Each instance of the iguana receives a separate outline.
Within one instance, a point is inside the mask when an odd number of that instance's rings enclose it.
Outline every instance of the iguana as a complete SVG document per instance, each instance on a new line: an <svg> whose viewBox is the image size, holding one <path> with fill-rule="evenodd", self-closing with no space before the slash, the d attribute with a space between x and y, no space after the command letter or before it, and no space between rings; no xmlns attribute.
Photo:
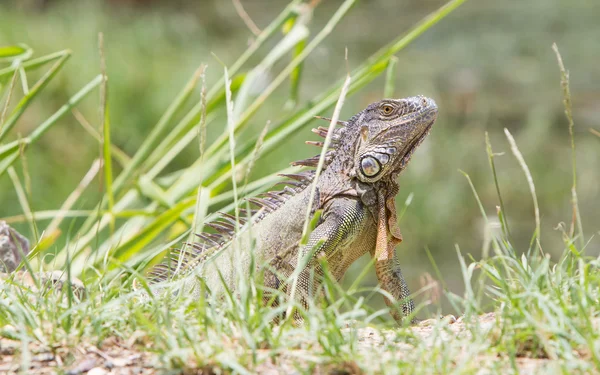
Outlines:
<svg viewBox="0 0 600 375"><path fill-rule="evenodd" d="M339 121L333 132L331 146L325 155L324 168L317 180L311 215L321 209L321 215L306 244L300 245L315 174L314 170L285 175L284 190L267 192L262 197L247 199L261 208L246 223L244 219L247 215L242 212L241 219L225 213L219 221L205 224L217 233L198 233L200 240L155 267L149 274L150 283L155 284L174 278L181 281L181 287L185 294L200 295L200 278L213 293L219 293L225 286L234 290L236 276L246 277L252 264L264 271L264 286L269 289L281 290L306 304L306 299L318 293L319 279L323 274L319 257L326 260L329 270L336 280L340 280L350 265L367 252L375 259L375 269L380 285L394 299L384 298L397 322L414 311L414 306L394 248L402 241L395 205L395 197L399 191L398 176L405 169L415 150L425 139L437 117L437 106L433 100L422 96L401 99L385 99L370 105L347 121ZM311 256L305 268L297 271L297 284L290 283L290 278L303 256ZM316 166L319 160L318 156L292 163L301 166ZM321 127L312 131L326 138L328 129ZM322 146L322 142L308 142Z"/></svg>

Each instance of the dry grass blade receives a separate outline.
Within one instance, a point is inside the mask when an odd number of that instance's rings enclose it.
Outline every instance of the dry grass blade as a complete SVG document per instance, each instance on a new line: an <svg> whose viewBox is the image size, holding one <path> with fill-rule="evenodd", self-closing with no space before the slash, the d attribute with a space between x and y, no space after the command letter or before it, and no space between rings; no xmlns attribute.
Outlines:
<svg viewBox="0 0 600 375"><path fill-rule="evenodd" d="M12 96L12 95L17 77L17 72L16 69L11 79L7 96L2 112L0 116L0 133L2 133L3 128L6 114L8 110Z"/></svg>
<svg viewBox="0 0 600 375"><path fill-rule="evenodd" d="M256 36L257 36L262 32L250 17L239 0L232 0L234 6L238 14L243 21L251 32Z"/></svg>
<svg viewBox="0 0 600 375"><path fill-rule="evenodd" d="M499 202L499 217L505 237L510 237L510 232L506 215L505 205L504 204L500 190L499 182L497 176L496 168L494 160L495 156L498 155L493 152L488 132L486 132L485 135L486 150L488 157L489 164L491 169L498 198Z"/></svg>
<svg viewBox="0 0 600 375"><path fill-rule="evenodd" d="M207 135L206 128L207 123L206 119L207 111L206 109L207 105L206 74L206 65L201 65L201 100L200 98L201 111L197 134L199 151L199 157L202 163L204 162L204 158L206 139ZM201 184L198 188L196 196L196 202L193 219L192 220L192 226L188 240L189 244L193 242L193 236L202 229L202 223L205 217L206 205L202 205L202 203L206 197L202 196L205 191ZM202 169L200 173L204 171Z"/></svg>
<svg viewBox="0 0 600 375"><path fill-rule="evenodd" d="M301 242L301 245L305 245L308 240L308 235L309 225L311 221L311 214L313 210L313 204L316 194L318 178L323 168L325 160L325 156L330 146L334 130L338 122L342 107L351 82L351 77L348 72L343 85L331 119L326 138L325 138L313 180L313 182L310 187L310 191L307 210L305 216ZM290 299L290 303L285 316L292 317L293 302L297 288L299 273L294 271ZM303 252L298 251L297 264L296 270L301 269ZM347 49L345 61L347 62Z"/></svg>
<svg viewBox="0 0 600 375"><path fill-rule="evenodd" d="M102 33L98 33L98 48L99 52L102 81L100 88L100 123L102 127L103 133L101 145L100 154L103 160L102 166L104 171L104 184L100 184L105 187L105 196L107 197L108 211L110 222L110 229L111 235L115 230L115 220L114 211L115 199L113 189L112 155L111 150L111 137L109 113L109 108L107 99L108 95L106 66L104 46L104 38Z"/></svg>
<svg viewBox="0 0 600 375"><path fill-rule="evenodd" d="M231 171L231 180L234 197L234 208L236 220L236 232L239 232L239 209L237 185L237 178L235 156L236 151L235 132L235 126L236 120L234 112L234 107L231 90L231 83L228 71L226 67L224 67L225 84L227 117L227 125L229 144L229 151Z"/></svg>
<svg viewBox="0 0 600 375"><path fill-rule="evenodd" d="M512 151L520 165L526 177L532 197L534 208L535 222L536 228L535 235L537 244L540 251L542 251L540 236L541 238L541 224L540 213L537 196L533 179L530 171L511 133L505 128L505 134L511 146Z"/></svg>
<svg viewBox="0 0 600 375"><path fill-rule="evenodd" d="M302 237L305 238L307 233L314 200L316 192L318 179L322 171L325 160L325 156L330 146L334 130L338 122L340 113L351 82L351 75L348 73L343 85L331 119L326 138L325 138L315 173L314 179L311 185L307 211L305 217L305 221L303 229ZM347 55L346 60L347 62Z"/></svg>
<svg viewBox="0 0 600 375"><path fill-rule="evenodd" d="M33 233L35 242L37 242L39 237L35 220L35 216L33 211L30 205L30 199L28 195L22 185L17 173L13 167L8 167L8 174L11 179L17 195L19 202L30 227L31 233Z"/></svg>
<svg viewBox="0 0 600 375"><path fill-rule="evenodd" d="M260 134L256 142L250 158L247 163L247 167L245 172L243 190L242 192L244 193L248 184L250 175L256 161L258 160L263 143L266 136L269 130L271 122L267 121Z"/></svg>
<svg viewBox="0 0 600 375"><path fill-rule="evenodd" d="M96 159L88 171L77 186L64 202L46 229L45 236L53 236L62 222L68 212L71 212L71 209L84 191L98 174L102 164L102 159Z"/></svg>
<svg viewBox="0 0 600 375"><path fill-rule="evenodd" d="M556 55L561 75L561 85L563 92L563 101L565 112L568 122L568 126L571 144L572 162L572 186L571 190L572 200L572 219L570 231L570 237L573 237L575 232L575 227L577 225L580 248L584 248L585 241L584 236L581 217L578 203L577 188L577 174L576 153L574 133L574 123L572 115L572 111L571 96L569 82L569 74L565 67L556 43L553 43L552 47Z"/></svg>
<svg viewBox="0 0 600 375"><path fill-rule="evenodd" d="M102 137L98 131L98 130L94 128L79 110L75 109L71 111L74 117L81 126L87 132L97 141L101 144L102 142ZM111 152L122 168L125 168L131 159L127 154L116 145L112 144L111 147Z"/></svg>

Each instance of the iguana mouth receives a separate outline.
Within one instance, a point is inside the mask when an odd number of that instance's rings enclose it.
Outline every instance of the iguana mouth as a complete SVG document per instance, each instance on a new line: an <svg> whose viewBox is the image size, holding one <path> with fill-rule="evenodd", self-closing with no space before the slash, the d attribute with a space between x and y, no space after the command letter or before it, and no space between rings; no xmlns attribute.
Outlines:
<svg viewBox="0 0 600 375"><path fill-rule="evenodd" d="M422 143L429 133L435 121L435 117L434 119L430 121L428 125L424 128L423 132L417 137L415 138L406 151L400 162L400 172L404 169L410 160L414 152L418 147Z"/></svg>

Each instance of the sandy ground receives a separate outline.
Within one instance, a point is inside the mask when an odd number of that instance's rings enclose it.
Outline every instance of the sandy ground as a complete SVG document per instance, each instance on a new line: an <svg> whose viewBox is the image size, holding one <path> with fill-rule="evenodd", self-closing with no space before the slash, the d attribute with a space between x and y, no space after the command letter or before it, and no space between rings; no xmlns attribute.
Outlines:
<svg viewBox="0 0 600 375"><path fill-rule="evenodd" d="M0 338L0 374L18 374L21 364L29 362L30 366L24 373L31 374L106 375L153 374L162 373L157 356L151 352L151 343L146 350L133 340L126 341L114 339L105 340L101 347L90 345L82 345L75 350L64 347L56 347L50 348L34 343L27 344L30 354L28 359L21 356L22 342ZM398 356L402 353L409 353L413 348L409 343L395 340L395 330L379 330L367 327L358 329L358 349L383 362L386 356ZM471 335L460 318L456 320L451 319L447 330L434 334L435 328L430 320L412 328L414 336L433 346L433 340L449 341L465 335ZM257 373L268 374L291 374L298 373L298 359L311 355L292 350L290 352L278 355L276 361L266 360L254 369ZM527 374L553 373L559 371L558 362L545 358L524 358L517 359L518 373ZM301 372L311 372L317 374L358 374L363 372L355 362L325 366L308 366ZM198 368L191 363L189 370L182 371L183 374L209 374L220 373L219 369L212 367ZM479 317L483 329L493 329L497 319L492 312ZM482 358L472 359L482 364L478 373L490 373L490 368L485 362L493 362L495 358ZM393 342L397 350L390 350L389 342ZM269 358L267 349L264 358ZM345 328L347 333L351 328Z"/></svg>

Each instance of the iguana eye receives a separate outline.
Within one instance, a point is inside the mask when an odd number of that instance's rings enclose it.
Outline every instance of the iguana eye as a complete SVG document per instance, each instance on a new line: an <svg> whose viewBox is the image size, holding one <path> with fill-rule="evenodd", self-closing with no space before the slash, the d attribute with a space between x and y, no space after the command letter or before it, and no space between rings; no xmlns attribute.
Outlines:
<svg viewBox="0 0 600 375"><path fill-rule="evenodd" d="M361 163L361 170L364 175L368 177L375 177L381 170L381 166L378 160L371 156L366 156L362 158Z"/></svg>
<svg viewBox="0 0 600 375"><path fill-rule="evenodd" d="M384 115L389 115L393 112L394 108L390 105L386 105L388 104L381 106L381 109Z"/></svg>

